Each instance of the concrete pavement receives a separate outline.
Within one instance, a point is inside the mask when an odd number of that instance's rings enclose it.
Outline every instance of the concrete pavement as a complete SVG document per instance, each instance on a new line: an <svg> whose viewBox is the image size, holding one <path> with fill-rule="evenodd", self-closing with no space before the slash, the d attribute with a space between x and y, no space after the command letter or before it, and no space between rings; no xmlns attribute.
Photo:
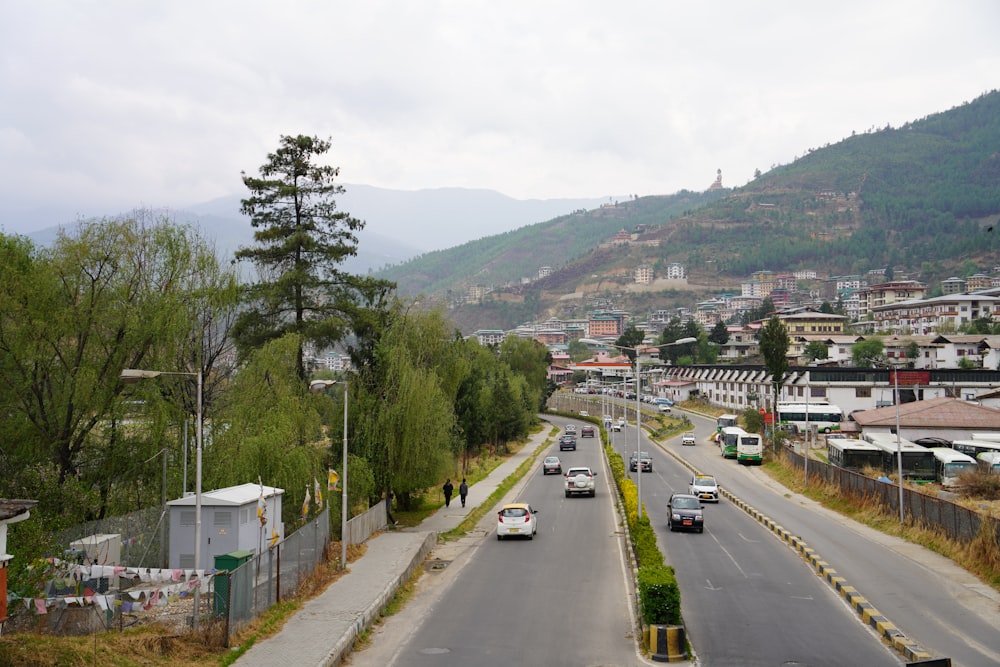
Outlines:
<svg viewBox="0 0 1000 667"><path fill-rule="evenodd" d="M439 534L456 528L473 509L486 502L503 481L517 470L525 460L533 456L549 437L551 424L543 420L543 427L520 451L512 455L483 479L470 486L466 507L462 507L457 492L458 480L453 480L457 490L448 508L443 507L425 519L418 527L390 530L368 540L364 555L349 565L348 571L318 596L306 602L278 633L257 642L233 663L239 667L270 667L285 665L325 667L338 664L352 649L355 639L370 626L393 597L401 585L408 581L435 545Z"/></svg>

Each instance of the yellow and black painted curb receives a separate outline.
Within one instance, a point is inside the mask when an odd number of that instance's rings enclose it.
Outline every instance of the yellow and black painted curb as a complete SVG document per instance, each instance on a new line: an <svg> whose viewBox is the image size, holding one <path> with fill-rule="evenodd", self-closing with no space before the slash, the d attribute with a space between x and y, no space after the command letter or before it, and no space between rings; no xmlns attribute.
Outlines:
<svg viewBox="0 0 1000 667"><path fill-rule="evenodd" d="M861 618L863 622L873 628L881 638L909 662L934 658L931 654L909 639L852 587L811 548L799 537L794 535L778 524L726 490L721 488L721 493L733 504L754 518L796 551L808 563L814 568L819 575L841 595Z"/></svg>

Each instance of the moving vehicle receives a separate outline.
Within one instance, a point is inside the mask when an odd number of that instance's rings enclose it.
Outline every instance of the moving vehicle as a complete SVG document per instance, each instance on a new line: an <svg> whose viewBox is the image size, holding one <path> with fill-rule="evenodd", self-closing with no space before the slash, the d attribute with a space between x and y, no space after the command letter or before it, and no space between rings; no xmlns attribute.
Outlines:
<svg viewBox="0 0 1000 667"><path fill-rule="evenodd" d="M653 472L652 460L648 452L639 452L638 455L633 451L630 456L629 465L630 471L635 472L640 466L642 471L643 472Z"/></svg>
<svg viewBox="0 0 1000 667"><path fill-rule="evenodd" d="M848 470L859 472L866 468L870 468L878 470L882 470L882 451L867 441L850 438L830 438L827 442L828 461L833 465Z"/></svg>
<svg viewBox="0 0 1000 667"><path fill-rule="evenodd" d="M569 435L575 435L577 432L577 428L575 424L570 423L565 426L564 432Z"/></svg>
<svg viewBox="0 0 1000 667"><path fill-rule="evenodd" d="M700 500L695 495L675 493L670 498L668 502L668 527L671 532L678 530L694 530L700 533L704 528L704 521L702 507Z"/></svg>
<svg viewBox="0 0 1000 667"><path fill-rule="evenodd" d="M944 487L954 487L959 485L959 479L962 474L977 472L977 464L975 459L968 455L950 448L940 447L930 448L935 458L935 472L937 480Z"/></svg>
<svg viewBox="0 0 1000 667"><path fill-rule="evenodd" d="M844 413L838 406L826 403L811 403L778 403L776 412L778 424L789 426L795 426L797 432L804 432L808 429L815 429L821 433L828 433L840 430L840 425L844 420Z"/></svg>
<svg viewBox="0 0 1000 667"><path fill-rule="evenodd" d="M548 475L549 473L560 474L562 473L562 468L560 459L556 456L548 456L543 461L543 475Z"/></svg>
<svg viewBox="0 0 1000 667"><path fill-rule="evenodd" d="M741 428L736 426L724 427L718 435L718 442L721 448L723 458L737 459L737 447L741 436L750 435Z"/></svg>
<svg viewBox="0 0 1000 667"><path fill-rule="evenodd" d="M582 417L589 417L589 412L584 410L580 410L578 414Z"/></svg>
<svg viewBox="0 0 1000 667"><path fill-rule="evenodd" d="M872 433L863 435L863 439L879 448L882 453L882 469L885 474L889 475L898 471L899 462L897 452L902 454L902 472L904 479L916 481L935 481L936 477L935 468L935 458L933 452L901 437L897 446L897 435L889 433Z"/></svg>
<svg viewBox="0 0 1000 667"><path fill-rule="evenodd" d="M715 478L711 475L695 474L690 481L688 493L702 500L719 503L719 487Z"/></svg>
<svg viewBox="0 0 1000 667"><path fill-rule="evenodd" d="M738 417L734 414L722 414L717 419L717 432L721 432L725 427L733 427L738 425Z"/></svg>
<svg viewBox="0 0 1000 667"><path fill-rule="evenodd" d="M737 441L736 454L737 462L744 465L754 464L758 465L762 465L763 447L762 437L758 434L746 433L739 436Z"/></svg>
<svg viewBox="0 0 1000 667"><path fill-rule="evenodd" d="M611 428L612 431L617 432L622 430L622 425L621 421L617 421L612 423Z"/></svg>
<svg viewBox="0 0 1000 667"><path fill-rule="evenodd" d="M666 404L659 404L658 408L660 413L671 413L672 409L670 405Z"/></svg>
<svg viewBox="0 0 1000 667"><path fill-rule="evenodd" d="M559 447L560 451L567 450L576 450L576 438L572 435L567 434L560 437L559 443Z"/></svg>
<svg viewBox="0 0 1000 667"><path fill-rule="evenodd" d="M686 433L682 435L681 442L682 446L696 446L696 439L693 433Z"/></svg>
<svg viewBox="0 0 1000 667"><path fill-rule="evenodd" d="M569 497L574 494L580 494L587 495L594 497L596 493L595 473L588 467L571 467L566 471L564 484L565 496Z"/></svg>
<svg viewBox="0 0 1000 667"><path fill-rule="evenodd" d="M505 537L516 536L523 536L531 540L537 532L537 520L536 515L538 511L526 503L515 503L506 505L498 512L497 535L498 541L502 541Z"/></svg>
<svg viewBox="0 0 1000 667"><path fill-rule="evenodd" d="M590 425L584 425L581 430L580 437L595 437L595 430L594 426Z"/></svg>
<svg viewBox="0 0 1000 667"><path fill-rule="evenodd" d="M673 406L674 405L673 401L667 398L661 397L655 399L655 403L659 405L665 404L669 406Z"/></svg>
<svg viewBox="0 0 1000 667"><path fill-rule="evenodd" d="M619 417L617 423L619 427L619 430L625 428L625 427L627 423L625 417Z"/></svg>

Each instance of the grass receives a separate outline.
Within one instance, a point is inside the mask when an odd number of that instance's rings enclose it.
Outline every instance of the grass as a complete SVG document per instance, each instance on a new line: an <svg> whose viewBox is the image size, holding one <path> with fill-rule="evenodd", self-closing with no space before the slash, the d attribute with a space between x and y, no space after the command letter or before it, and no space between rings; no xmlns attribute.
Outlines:
<svg viewBox="0 0 1000 667"><path fill-rule="evenodd" d="M769 459L763 467L772 478L781 483L792 492L803 495L841 514L872 528L922 546L950 559L1000 592L1000 550L997 546L997 536L991 528L991 524L984 524L984 530L970 543L961 542L951 539L940 529L900 522L898 514L871 499L841 494L839 487L811 477L808 486L804 484L802 471L782 457Z"/></svg>
<svg viewBox="0 0 1000 667"><path fill-rule="evenodd" d="M131 667L155 665L159 667L228 667L256 643L278 632L302 607L304 603L322 592L344 573L335 566L342 549L339 542L332 542L327 549L327 558L304 583L294 598L274 605L240 632L229 649L225 645L224 630L219 623L205 622L198 633L183 631L152 623L124 630L97 633L87 636L61 636L32 632L7 633L0 636L0 665L16 665L20 667ZM551 436L516 471L506 478L486 502L473 510L460 527L446 534L446 539L453 539L468 531L528 471L538 455L551 441ZM425 491L417 509L393 513L400 524L415 526L443 505L439 489ZM508 457L489 452L482 457L469 461L464 474L470 484L483 479ZM411 596L422 570L418 569L410 581L401 588L382 615L387 617L397 612ZM363 556L366 545L348 545L348 564ZM526 441L511 445L508 456L526 445ZM549 436L558 434L558 429L553 428Z"/></svg>

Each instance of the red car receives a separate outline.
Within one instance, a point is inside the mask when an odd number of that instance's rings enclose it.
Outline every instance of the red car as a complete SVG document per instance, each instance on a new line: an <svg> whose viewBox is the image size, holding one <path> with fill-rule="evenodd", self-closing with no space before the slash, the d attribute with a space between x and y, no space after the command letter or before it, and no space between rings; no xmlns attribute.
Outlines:
<svg viewBox="0 0 1000 667"><path fill-rule="evenodd" d="M581 430L581 437L595 437L595 428L591 425L584 425Z"/></svg>

